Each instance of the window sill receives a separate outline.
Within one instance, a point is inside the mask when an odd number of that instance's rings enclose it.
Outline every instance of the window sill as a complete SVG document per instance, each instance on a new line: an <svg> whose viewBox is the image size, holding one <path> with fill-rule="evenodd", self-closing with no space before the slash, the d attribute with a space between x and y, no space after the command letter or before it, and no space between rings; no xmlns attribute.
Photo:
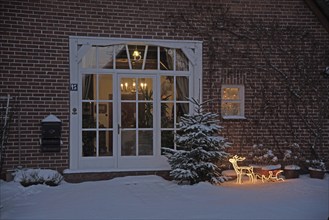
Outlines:
<svg viewBox="0 0 329 220"><path fill-rule="evenodd" d="M247 118L243 116L223 116L221 117L225 120L246 120Z"/></svg>

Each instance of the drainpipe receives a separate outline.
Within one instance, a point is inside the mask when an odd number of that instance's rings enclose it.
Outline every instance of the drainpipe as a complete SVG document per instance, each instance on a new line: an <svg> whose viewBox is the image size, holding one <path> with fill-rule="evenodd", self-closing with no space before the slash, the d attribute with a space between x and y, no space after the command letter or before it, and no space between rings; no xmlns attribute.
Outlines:
<svg viewBox="0 0 329 220"><path fill-rule="evenodd" d="M19 111L18 112L18 144L19 154L18 167L16 168L20 169L22 168L21 161L21 111L20 107L18 107Z"/></svg>

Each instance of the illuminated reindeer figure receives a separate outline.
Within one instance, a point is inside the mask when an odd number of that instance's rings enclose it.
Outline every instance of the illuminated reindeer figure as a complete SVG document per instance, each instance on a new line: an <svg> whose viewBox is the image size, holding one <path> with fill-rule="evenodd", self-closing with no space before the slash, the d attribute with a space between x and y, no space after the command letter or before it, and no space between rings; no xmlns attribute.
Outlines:
<svg viewBox="0 0 329 220"><path fill-rule="evenodd" d="M242 183L241 181L242 175L247 175L252 183L255 183L256 180L255 175L253 171L253 167L251 166L243 166L239 167L237 164L238 161L242 161L246 159L245 157L238 157L236 154L234 157L229 159L229 162L231 162L235 171L237 175L237 183L241 184Z"/></svg>

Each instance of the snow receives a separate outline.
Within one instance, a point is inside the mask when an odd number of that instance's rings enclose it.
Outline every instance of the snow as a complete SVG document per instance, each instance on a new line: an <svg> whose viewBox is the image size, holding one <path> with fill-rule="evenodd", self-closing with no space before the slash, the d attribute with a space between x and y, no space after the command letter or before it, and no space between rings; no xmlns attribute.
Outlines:
<svg viewBox="0 0 329 220"><path fill-rule="evenodd" d="M33 180L33 178L36 174L38 178L42 178L44 180L50 180L55 176L59 174L57 171L48 169L24 169L20 170L17 170L15 174L14 180L17 182L19 182L23 180L24 179Z"/></svg>
<svg viewBox="0 0 329 220"><path fill-rule="evenodd" d="M286 165L284 168L284 169L289 170L300 170L301 168L297 165Z"/></svg>
<svg viewBox="0 0 329 220"><path fill-rule="evenodd" d="M41 121L43 122L61 122L61 120L54 115L51 114L49 115L45 118Z"/></svg>
<svg viewBox="0 0 329 220"><path fill-rule="evenodd" d="M319 168L308 167L310 168L307 169L315 171L323 171L324 173L324 170Z"/></svg>
<svg viewBox="0 0 329 220"><path fill-rule="evenodd" d="M0 219L98 219L231 219L328 219L328 174L323 180L311 178L307 175L302 175L297 179L289 179L282 182L273 182L263 183L259 180L254 185L244 178L244 184L236 184L235 180L227 182L217 186L202 182L194 185L180 185L157 176L135 176L116 178L112 180L89 182L74 184L63 182L58 187L51 187L44 185L35 185L25 188L17 182L8 182L0 181L1 204L0 213Z"/></svg>
<svg viewBox="0 0 329 220"><path fill-rule="evenodd" d="M281 169L281 164L277 164L275 165L270 165L262 166L262 170L274 170Z"/></svg>

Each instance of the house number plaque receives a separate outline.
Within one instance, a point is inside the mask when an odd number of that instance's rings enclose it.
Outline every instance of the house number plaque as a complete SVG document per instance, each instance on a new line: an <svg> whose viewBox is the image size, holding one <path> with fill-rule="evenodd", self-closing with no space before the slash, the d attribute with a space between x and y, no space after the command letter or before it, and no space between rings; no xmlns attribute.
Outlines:
<svg viewBox="0 0 329 220"><path fill-rule="evenodd" d="M71 83L70 86L70 91L78 91L78 84L74 83Z"/></svg>

